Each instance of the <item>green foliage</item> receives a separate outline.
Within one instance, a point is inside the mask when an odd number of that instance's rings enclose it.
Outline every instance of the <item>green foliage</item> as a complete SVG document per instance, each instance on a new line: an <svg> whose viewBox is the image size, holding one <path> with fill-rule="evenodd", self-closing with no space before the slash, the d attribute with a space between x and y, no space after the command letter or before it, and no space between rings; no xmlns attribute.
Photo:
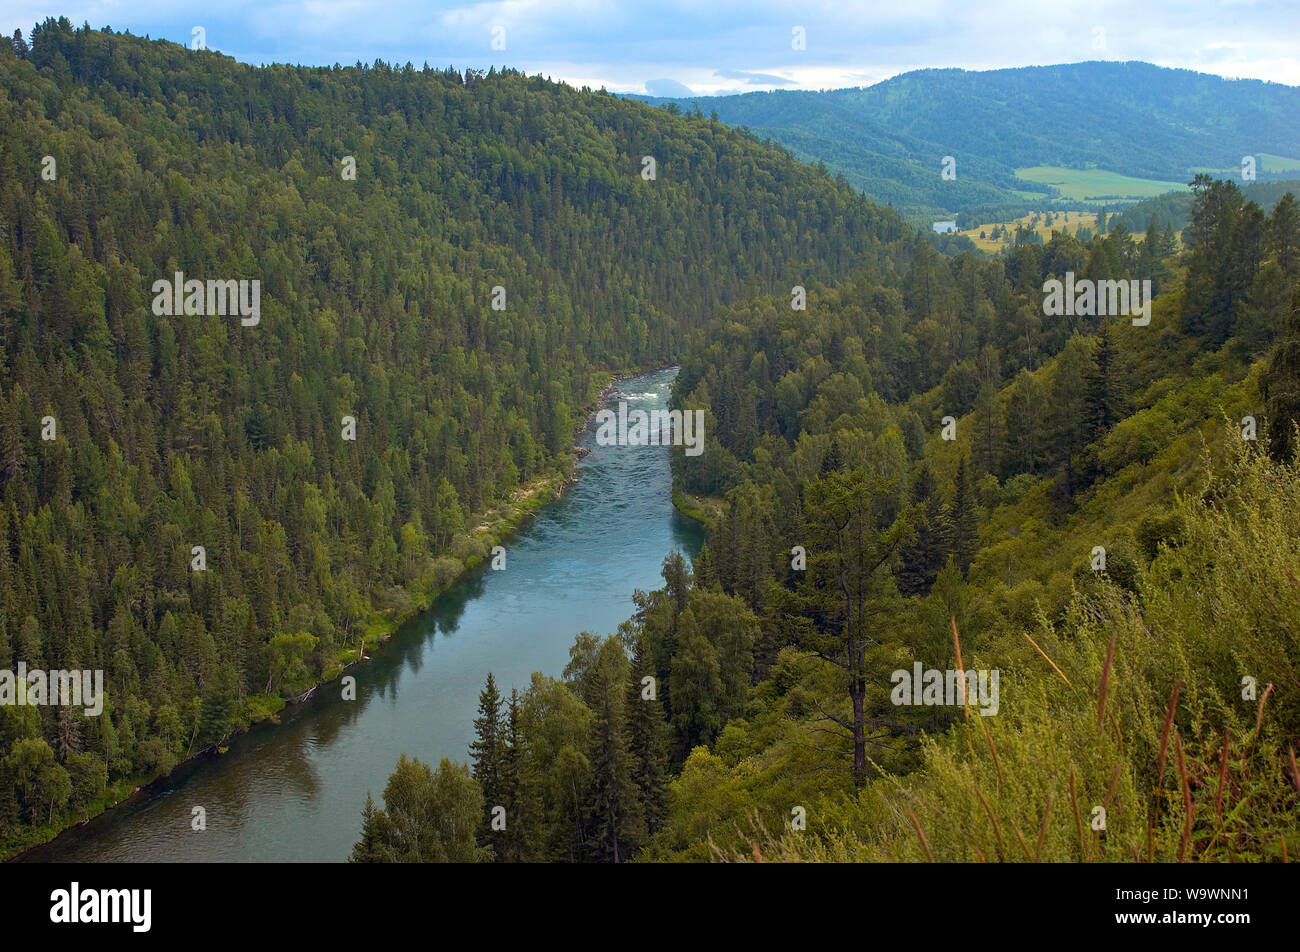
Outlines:
<svg viewBox="0 0 1300 952"><path fill-rule="evenodd" d="M1300 450L1296 435L1296 428L1300 423L1300 284L1297 284L1290 311L1269 360L1262 384L1265 398L1268 424L1268 452L1275 461L1282 463L1293 461Z"/></svg>
<svg viewBox="0 0 1300 952"><path fill-rule="evenodd" d="M503 803L504 783L503 774L506 764L507 741L501 715L502 702L493 675L489 672L484 688L480 693L478 715L474 722L475 738L470 747L474 778L483 796L483 815L478 830L479 842L490 845L498 859L504 856L504 831L492 828L492 811Z"/></svg>
<svg viewBox="0 0 1300 952"><path fill-rule="evenodd" d="M1300 471L1257 450L1238 423L1269 395L1268 434L1287 414L1293 328L1282 329L1266 367L1240 319L1284 250L1255 215L1236 225L1233 186L1202 185L1218 197L1199 204L1191 242L1223 239L1227 263L1195 250L1174 263L1148 329L1117 323L1057 330L1038 367L1023 369L999 392L969 401L955 440L903 439L903 489L827 492L841 481L898 471L885 435L906 432L913 413L937 421L960 377L871 375L876 387L900 387L898 403L867 392L854 409L832 420L810 412L817 382L855 365L858 333L875 333L885 293L864 279L851 303L825 292L823 309L795 336L756 307L743 335L724 317L684 364L678 395L709 404L736 465L697 572L739 596L755 584L737 565L770 562L774 570L755 607L760 628L778 651L774 665L756 670L747 710L689 756L670 792L667 820L645 850L649 858L687 860L1240 861L1282 858L1300 817L1300 780L1290 767L1300 689L1295 631ZM843 585L845 538L858 546L910 521L893 583L888 558L875 579L882 619L859 663L864 720L870 727L861 787L852 784L854 714L843 675L821 660L845 629L843 614L826 608L864 586ZM944 707L896 708L887 692L891 670L956 667L959 650L964 668L999 670L1001 705L996 717ZM1005 262L1012 289L993 294L993 314L1016 319L1015 270L1023 266L1030 287L1058 266L1101 275L1121 261L1144 267L1118 222L1104 239L1020 249ZM973 370L1008 362L1022 342L975 323L975 339L941 358ZM757 382L761 439L727 429L740 419L726 401ZM917 256L901 283L914 295L945 276ZM1232 234L1259 228L1258 256L1234 254ZM1220 304L1206 310L1187 301L1193 287L1219 288ZM788 569L782 557L794 544L807 547L807 572ZM877 511L846 522L835 514L875 499ZM1280 310L1272 304L1259 341L1271 343ZM1093 547L1106 549L1105 571L1093 568ZM684 460L677 473L690 486L691 464ZM750 369L761 351L764 378Z"/></svg>
<svg viewBox="0 0 1300 952"><path fill-rule="evenodd" d="M219 54L48 19L0 59L0 664L104 669L112 730L83 738L115 783L156 773L272 711L340 668L456 578L519 503L521 484L541 500L571 468L574 427L612 368L666 364L714 308L800 280L835 281L857 260L884 260L907 231L898 216L737 130L510 71L462 72L384 64L343 68L251 67ZM155 315L153 283L179 272L192 280L260 280L261 318L254 327L227 316ZM58 747L53 714L0 737L0 761L18 740L44 738L83 793L97 786L99 775ZM0 791L0 805L19 797L23 824L56 816L66 799L51 779ZM642 155L658 157L656 181L640 178ZM42 440L42 417L56 418L57 439ZM41 178L43 156L56 158L57 178ZM205 571L192 570L193 546L205 547ZM355 418L356 441L343 439L343 417ZM505 311L492 308L495 287L506 289ZM344 179L345 156L356 160L356 179ZM585 743L565 765L580 772Z"/></svg>
<svg viewBox="0 0 1300 952"><path fill-rule="evenodd" d="M993 70L927 69L912 71L866 87L815 92L791 90L659 101L716 113L723 122L769 136L809 162L819 162L871 196L925 222L959 209L980 217L969 223L1010 220L1048 201L1057 190L1015 177L1017 168L1065 164L1083 177L1106 170L1147 179L1185 182L1194 169L1211 164L1240 173L1241 141L1286 143L1266 150L1282 156L1300 156L1300 144L1292 118L1300 108L1295 90L1254 81L1238 81L1135 62L1088 62L1064 65ZM959 157L956 179L944 180L939 174L943 155ZM1145 229L1149 211L1130 230ZM1100 199L1102 184L1087 191Z"/></svg>
<svg viewBox="0 0 1300 952"><path fill-rule="evenodd" d="M384 790L384 809L377 809L369 795L363 814L362 837L354 847L350 860L357 863L392 862L415 863L461 863L491 861L492 851L476 844L475 833L482 811L483 795L467 766L454 764L444 757L436 771L420 761L402 754Z"/></svg>

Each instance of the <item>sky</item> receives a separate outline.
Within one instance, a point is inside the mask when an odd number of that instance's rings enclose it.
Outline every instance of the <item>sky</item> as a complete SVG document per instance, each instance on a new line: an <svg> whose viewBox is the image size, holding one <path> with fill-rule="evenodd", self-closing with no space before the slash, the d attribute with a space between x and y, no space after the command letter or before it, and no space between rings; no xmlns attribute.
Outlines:
<svg viewBox="0 0 1300 952"><path fill-rule="evenodd" d="M351 64L379 59L400 64L482 68L505 65L579 86L653 95L703 95L774 89L826 89L868 85L912 69L934 67L981 69L1101 60L1137 60L1226 76L1300 85L1300 0L961 0L831 0L740 0L503 0L483 3L343 0L222 0L220 4L165 0L0 0L0 26L7 34L53 15L193 46L200 38L205 46L250 63Z"/></svg>

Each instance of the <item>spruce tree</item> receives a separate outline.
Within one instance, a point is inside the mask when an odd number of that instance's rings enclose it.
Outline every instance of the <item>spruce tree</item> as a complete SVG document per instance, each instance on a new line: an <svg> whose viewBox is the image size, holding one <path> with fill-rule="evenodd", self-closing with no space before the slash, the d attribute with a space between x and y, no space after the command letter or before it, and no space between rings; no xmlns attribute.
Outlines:
<svg viewBox="0 0 1300 952"><path fill-rule="evenodd" d="M388 861L385 850L388 822L386 814L375 805L372 797L368 792L363 813L363 821L361 838L354 846L348 859L349 863L379 863Z"/></svg>
<svg viewBox="0 0 1300 952"><path fill-rule="evenodd" d="M501 728L501 699L493 675L489 671L484 689L480 692L479 715L474 722L476 737L470 747L474 778L478 783L483 795L483 818L479 833L479 843L493 845L499 859L503 854L504 838L501 830L491 830L492 810L494 806L502 805L501 770L503 746L503 732Z"/></svg>
<svg viewBox="0 0 1300 952"><path fill-rule="evenodd" d="M959 461L955 484L952 510L953 526L953 553L956 563L965 579L977 548L978 525L973 488L970 481L966 457Z"/></svg>
<svg viewBox="0 0 1300 952"><path fill-rule="evenodd" d="M1092 442L1105 435L1119 418L1115 382L1115 352L1109 322L1103 319L1098 337L1098 343L1094 356L1094 366L1087 375L1085 400L1087 432L1087 441Z"/></svg>
<svg viewBox="0 0 1300 952"><path fill-rule="evenodd" d="M1268 451L1271 458L1280 463L1290 463L1296 455L1295 428L1300 419L1300 284L1292 297L1291 311L1284 328L1273 348L1263 380L1269 440Z"/></svg>
<svg viewBox="0 0 1300 952"><path fill-rule="evenodd" d="M1004 480L1021 473L1037 474L1045 455L1045 408L1047 404L1047 394L1044 388L1030 372L1022 369L1008 399L1004 426L1000 470Z"/></svg>
<svg viewBox="0 0 1300 952"><path fill-rule="evenodd" d="M675 737L676 759L683 762L693 747L711 742L720 726L717 707L722 692L721 671L716 650L700 630L692 610L688 607L681 615L678 622L678 648L672 658L670 679L672 690L672 726Z"/></svg>
<svg viewBox="0 0 1300 952"><path fill-rule="evenodd" d="M1269 232L1270 244L1276 253L1278 264L1288 276L1293 275L1300 267L1300 212L1294 195L1288 190L1274 208L1269 220Z"/></svg>
<svg viewBox="0 0 1300 952"><path fill-rule="evenodd" d="M634 759L635 781L639 790L648 831L651 835L659 828L664 816L666 791L669 778L668 765L668 734L657 683L651 697L649 687L643 684L643 679L655 676L641 637L634 642L626 700L629 752Z"/></svg>
<svg viewBox="0 0 1300 952"><path fill-rule="evenodd" d="M497 858L504 862L529 862L537 859L542 807L537 780L533 775L521 728L519 696L517 689L513 689L507 707L506 733L501 766L501 783L503 804L506 809L506 829L502 838L503 847Z"/></svg>
<svg viewBox="0 0 1300 952"><path fill-rule="evenodd" d="M636 762L629 749L626 721L624 679L628 666L621 641L612 635L603 644L600 660L591 683L592 692L589 704L594 717L589 734L588 756L592 773L585 804L586 824L588 831L587 847L592 858L602 862L622 862L631 858L645 839L645 821L634 776Z"/></svg>
<svg viewBox="0 0 1300 952"><path fill-rule="evenodd" d="M899 591L908 595L925 595L945 563L952 544L952 526L937 490L937 483L928 463L922 462L913 485L912 501L917 509L914 540L902 550L900 567L896 577Z"/></svg>

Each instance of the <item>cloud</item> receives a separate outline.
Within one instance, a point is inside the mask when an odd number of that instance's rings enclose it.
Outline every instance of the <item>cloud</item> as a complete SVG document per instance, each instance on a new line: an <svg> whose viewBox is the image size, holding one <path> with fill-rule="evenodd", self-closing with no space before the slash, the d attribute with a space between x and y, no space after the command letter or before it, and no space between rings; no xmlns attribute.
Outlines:
<svg viewBox="0 0 1300 952"><path fill-rule="evenodd" d="M839 0L657 0L653 5L631 0L227 0L217 5L196 0L5 0L0 3L0 26L7 35L51 14L189 44L194 25L204 26L209 46L249 63L285 62L318 65L375 61L478 68L508 66L581 85L631 92L649 88L644 77L667 77L699 94L737 88L837 88L882 79L919 66L982 69L1079 62L1093 59L1140 60L1225 75L1253 77L1300 85L1300 60L1294 38L1300 35L1300 5L1293 0L1145 0L1141 5L1113 0L1071 0L1045 5L1039 0L911 0L907 4L847 3ZM807 48L794 48L791 31L802 26ZM1104 31L1105 50L1092 46L1098 29ZM492 44L498 26L505 49Z"/></svg>
<svg viewBox="0 0 1300 952"><path fill-rule="evenodd" d="M659 97L687 97L695 95L691 88L675 80L666 78L647 80L644 85L648 95Z"/></svg>
<svg viewBox="0 0 1300 952"><path fill-rule="evenodd" d="M714 76L727 79L738 79L743 80L750 85L793 85L795 80L769 73L752 72L733 69L715 70Z"/></svg>

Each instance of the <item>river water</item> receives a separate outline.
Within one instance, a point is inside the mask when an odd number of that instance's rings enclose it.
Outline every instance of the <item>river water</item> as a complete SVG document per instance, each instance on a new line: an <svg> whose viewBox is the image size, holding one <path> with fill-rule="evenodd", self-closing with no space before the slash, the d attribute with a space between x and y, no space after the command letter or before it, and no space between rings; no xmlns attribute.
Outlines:
<svg viewBox="0 0 1300 952"><path fill-rule="evenodd" d="M560 501L546 506L507 545L506 570L480 569L399 630L369 663L354 668L358 699L344 702L338 683L325 686L306 703L285 710L278 725L262 724L235 740L226 754L200 759L143 794L23 857L30 861L343 861L359 835L362 809L368 790L378 802L388 775L403 751L435 765L442 757L467 761L479 691L489 670L506 696L512 686L524 691L534 670L559 677L577 632L611 633L633 612L632 591L661 587L660 566L674 548L693 557L703 539L699 526L673 510L667 447L596 446L591 426L582 441L592 451L579 464L579 478ZM622 381L618 398L646 410L665 406L675 370L665 370ZM206 830L196 833L190 826L195 806L206 811Z"/></svg>

